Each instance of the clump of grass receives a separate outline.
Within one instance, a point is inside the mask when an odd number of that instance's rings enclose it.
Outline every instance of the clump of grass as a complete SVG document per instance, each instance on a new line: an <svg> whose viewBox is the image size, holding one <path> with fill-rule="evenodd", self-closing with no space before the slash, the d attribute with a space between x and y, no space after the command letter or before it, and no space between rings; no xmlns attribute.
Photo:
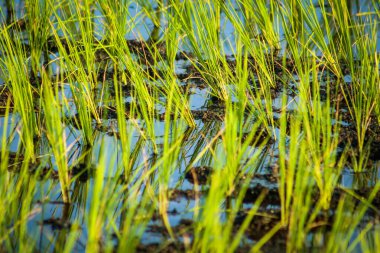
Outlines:
<svg viewBox="0 0 380 253"><path fill-rule="evenodd" d="M30 161L34 162L35 160L34 141L35 137L40 136L37 116L35 112L35 107L34 94L36 93L36 89L31 84L28 70L27 53L25 47L21 43L22 39L19 33L15 33L13 37L11 33L12 28L3 24L2 26L0 43L1 51L3 55L0 61L3 71L2 70L3 78L6 82L13 96L14 109L19 113L22 121L23 129L21 133L22 144L25 149L25 164Z"/></svg>
<svg viewBox="0 0 380 253"><path fill-rule="evenodd" d="M49 140L57 167L62 194L63 201L66 203L70 203L70 196L69 192L70 184L68 163L66 154L67 152L67 146L66 141L65 130L64 126L62 122L62 115L63 110L60 102L57 98L57 94L59 93L58 86L57 84L52 84L48 78L46 73L43 72L42 94L43 94L42 106L44 110L45 121L46 129L46 135L48 140Z"/></svg>
<svg viewBox="0 0 380 253"><path fill-rule="evenodd" d="M377 28L371 27L369 36L365 34L365 30L361 31L362 37L358 38L356 46L360 60L361 58L359 65L354 66L354 61L352 58L351 63L352 83L348 86L342 86L344 96L345 100L348 105L348 109L354 122L357 133L357 148L358 156L354 155L352 156L353 164L353 169L356 171L361 171L365 168L367 152L366 147L366 137L369 126L374 121L373 116L379 96L379 86L378 55L372 52L376 51L377 39L375 31Z"/></svg>
<svg viewBox="0 0 380 253"><path fill-rule="evenodd" d="M373 226L370 222L364 225L360 236L353 240L354 235L356 232L356 228L362 220L368 209L375 209L371 204L374 198L378 193L380 188L378 182L369 193L368 198L365 200L358 200L358 196L354 193L350 191L346 192L348 196L343 196L339 203L335 213L333 227L326 246L326 250L333 252L338 252L343 249L349 252L353 252L359 248L359 245L364 248L368 245L366 241L363 237L363 234L368 234ZM359 204L354 205L357 200ZM350 215L354 213L354 216Z"/></svg>
<svg viewBox="0 0 380 253"><path fill-rule="evenodd" d="M47 44L50 34L50 20L54 11L55 6L51 4L51 2L47 0L43 1L29 0L25 2L26 17L28 18L28 22L26 22L26 31L28 35L28 41L30 49L31 58L32 74L36 78L41 69L41 62L48 62Z"/></svg>
<svg viewBox="0 0 380 253"><path fill-rule="evenodd" d="M185 40L192 51L197 57L197 61L192 64L202 73L202 77L207 83L211 90L211 96L223 101L227 100L229 96L228 82L227 81L231 73L224 55L224 50L222 44L220 32L221 23L220 22L222 3L209 1L199 2L185 1L182 3L173 3L171 7L173 11L174 20L180 24L182 28L182 33L186 36Z"/></svg>

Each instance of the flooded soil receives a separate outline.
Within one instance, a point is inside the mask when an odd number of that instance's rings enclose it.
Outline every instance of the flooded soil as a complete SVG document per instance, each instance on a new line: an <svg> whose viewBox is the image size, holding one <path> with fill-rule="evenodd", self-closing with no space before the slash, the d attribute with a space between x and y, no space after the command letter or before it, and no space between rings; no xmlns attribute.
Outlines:
<svg viewBox="0 0 380 253"><path fill-rule="evenodd" d="M184 252L190 249L192 240L196 237L199 207L207 201L213 182L213 175L223 167L224 157L215 156L216 151L224 145L224 131L228 115L227 103L215 94L212 81L218 80L208 73L215 62L209 59L201 59L193 52L182 47L174 56L175 73L169 73L164 67L170 57L165 42L125 38L125 42L144 77L141 81L147 94L153 98L153 106L150 111L145 111L147 102L139 97L141 90L133 82L133 71L118 66L122 65L111 51L112 43L106 39L94 39L95 67L82 64L83 72L98 84L87 91L95 102L92 107L84 110L89 115L90 131L81 117L83 113L76 103L77 92L68 84L73 78L73 72L64 72L59 65L63 53L74 55L73 48L85 56L86 47L77 42L55 35L48 38L43 46L45 53L40 62L49 72L48 79L53 83L58 82L58 96L66 98L62 102L65 108L61 118L67 145L67 162L69 171L71 203L63 203L60 188L60 180L55 158L51 151L42 99L43 82L42 73L34 74L31 69L27 71L31 89L33 110L27 112L34 116L41 131L34 138L35 158L25 165L26 148L22 143L24 126L19 111L15 109L16 99L12 92L12 81L3 79L0 88L0 131L6 133L0 146L0 163L6 164L7 172L14 178L27 175L38 180L37 184L40 190L31 199L31 205L37 212L28 218L28 228L36 239L35 252L54 251L54 247L64 244L71 233L79 232L73 250L77 252L85 252L89 232L86 226L94 189L98 182L97 171L101 162L105 169L103 182L116 182L113 190L127 194L131 187L126 175L117 173L121 163L129 164L132 172L140 170L141 175L152 173L142 186L141 192L159 177L166 178L158 173L162 162L160 158L165 157L169 151L165 142L165 123L170 118L172 126L183 124L190 117L196 126L185 126L175 167L168 181L167 194L159 201L167 201L166 220L156 206L146 222L136 249L137 252ZM236 131L236 145L242 146L249 140L246 154L237 160L240 180L233 181L221 209L221 219L226 223L232 215L232 233L237 235L242 227L246 227L243 238L237 248L236 252L245 252L279 226L261 248L262 252L285 252L292 235L288 225L282 225L282 202L279 141L281 124L286 124L284 145L289 149L293 118L298 112L302 93L299 89L300 77L295 60L276 50L268 50L260 59L247 55L246 101L240 101L235 83L225 83L226 90L231 93L229 107L242 112L240 120L245 126ZM336 150L324 151L336 154L337 158L344 157L342 170L334 171L338 182L328 199L329 207L317 213L314 212L323 194L317 184L310 190L310 205L306 212L305 220L313 220L305 238L305 251L324 251L325 242L334 231L334 225L342 200L350 198L351 209L358 213L364 201L368 206L351 241L355 240L366 225L371 224L375 227L380 223L380 192L373 193L380 176L380 122L374 109L365 124L366 130L358 137L358 125L364 126L350 109L355 102L347 94L354 92L351 76L362 67L359 60L349 67L344 60L336 63L342 70L343 77L338 75L321 60L311 67L318 75L309 78L311 90L317 90L310 98L310 108L314 108L312 99L317 99L330 106L331 125L338 129L338 142ZM166 83L168 76L173 77L179 96L189 103L188 110L179 112L165 108L170 92ZM230 71L229 80L240 77L239 68L242 58L231 53L220 56L217 62L222 69ZM100 238L99 243L100 251L116 249L124 235L120 230L109 238ZM104 230L121 226L125 199L117 201L114 212L120 217L106 225ZM127 133L131 135L130 147L125 147L119 128L120 118L133 130ZM260 78L261 60L270 70L270 85L262 85ZM116 99L118 92L122 93L123 118L118 115ZM21 46L29 58L33 56L29 40L21 41ZM258 152L256 168L247 163L254 152ZM28 20L21 20L7 25L16 25L23 31ZM85 130L90 132L94 143L87 143L83 140ZM362 172L353 171L364 156ZM232 206L241 201L241 208L234 213ZM250 212L259 203L256 214L249 218ZM152 194L158 194L160 186L154 185ZM127 160L122 154L126 148L130 154ZM170 141L176 138L175 134L169 131ZM152 128L155 136L148 136ZM262 104L257 105L258 98L262 100ZM338 168L338 160L332 165ZM156 198L151 204L158 205ZM255 129L254 139L250 134ZM168 222L172 231L167 230ZM265 115L265 120L257 115ZM310 120L314 117L310 111ZM304 131L302 124L299 131Z"/></svg>
<svg viewBox="0 0 380 253"><path fill-rule="evenodd" d="M195 202L206 198L213 170L212 163L199 163L195 166L190 168L179 167L176 174L179 178L176 187L169 190L170 202L167 214L171 223L172 229L176 235L176 241L172 241L158 214L153 216L151 221L147 226L143 239L137 248L137 252L182 252L186 250L182 238L192 238L194 230L191 209ZM275 132L269 132L263 128L257 132L261 135L255 139L256 143L249 143L252 148L264 145L268 151L263 154L266 160L259 171L253 178L243 198L244 208L238 212L233 223L234 231L238 231L251 207L257 200L261 194L265 194L265 198L261 204L258 213L251 221L245 234L245 240L238 249L238 252L246 252L250 245L264 236L281 221L281 202L278 186L279 175L276 155L269 154L276 154L277 140ZM202 74L191 65L183 67L182 73L177 75L183 95L190 97L190 101L195 101L190 112L196 122L197 127L190 131L187 140L183 144L185 157L193 157L197 153L187 146L201 144L204 138L212 139L225 119L225 108L224 103L216 100L209 96L210 90L200 78ZM365 198L369 195L371 188L366 177L362 178L360 174L350 172L351 162L349 158L346 163L347 173L355 180L361 180L366 187L355 189L355 183L348 184L345 182L347 175L341 177L342 188L337 188L332 195L330 210L320 214L315 220L315 228L310 231L310 238L327 235L333 224L334 211L342 197L347 194L346 189L352 189L357 198ZM66 217L58 217L53 214L60 210L67 208L77 210L80 199L74 199L73 204L69 207L53 201L39 203L43 206L50 206L40 219L35 221L35 225L40 227L44 231L55 234L55 231L65 230L69 231L72 225L70 214ZM339 140L339 146L342 151L348 146L354 151L357 146L357 133L351 116L347 109L346 101L335 99L343 96L338 89L329 102L338 108L339 117L342 123ZM93 126L97 136L104 138L108 138L110 142L118 142L117 118L116 109L113 105L101 105L96 109L102 120L101 124L93 119ZM75 158L71 159L70 177L75 180L74 193L76 187L84 187L93 180L95 165L87 162L80 154L88 151L86 147L78 146L72 154ZM380 155L380 128L377 121L371 121L364 137L370 151L366 171L373 175L371 180L377 180ZM30 166L29 173L37 173L40 180L50 180L52 184L56 184L58 180L57 171L42 159L38 159L35 164ZM288 233L287 227L282 227L261 250L265 252L285 251ZM132 86L127 84L123 86L125 100L126 120L135 119L140 117L138 102L127 101L134 92ZM276 87L271 89L271 96L274 101L281 99L283 92L295 100L298 95L298 91L294 87L286 88L278 82ZM7 102L10 106L8 113L15 113L12 108L13 102L12 95L6 86L2 85L0 97L1 115L4 115ZM114 95L114 88L110 80L115 73L108 70L98 76L104 78L98 89ZM68 131L78 131L82 128L79 119L79 115L71 112L65 120ZM17 164L22 164L23 156L10 153L9 160L9 171L17 174L19 170ZM136 55L144 49L144 43L137 41L128 41ZM371 220L376 224L379 220L379 213L375 210L369 209L365 220ZM165 118L165 112L158 107L155 115L158 129ZM280 125L279 119L281 111L279 104L273 104L275 127ZM178 54L178 67L191 56L184 54ZM378 193L371 204L375 206L380 205L380 195ZM239 194L239 185L236 185L236 193L231 193L230 202ZM337 80L331 77L326 85L339 85ZM311 248L315 249L319 246L312 239L309 243ZM150 87L149 92L160 92L160 87ZM316 203L319 198L319 193L316 188L313 197ZM293 68L290 59L286 66L290 72ZM282 77L282 68L275 70L277 76ZM242 139L243 143L249 135L249 132L244 132ZM235 63L231 56L228 62L232 68ZM136 108L134 115L129 113L132 107ZM326 78L332 74L325 72L322 78ZM247 120L252 116L248 110L246 114ZM158 52L164 54L164 48L160 47ZM250 59L250 66L254 67L254 60ZM151 56L144 55L145 59L151 60ZM33 82L38 88L39 80ZM153 77L161 75L155 71ZM36 96L36 105L40 98ZM322 86L321 95L325 92ZM172 120L179 116L173 115ZM274 67L278 62L272 62ZM55 50L53 45L50 50Z"/></svg>

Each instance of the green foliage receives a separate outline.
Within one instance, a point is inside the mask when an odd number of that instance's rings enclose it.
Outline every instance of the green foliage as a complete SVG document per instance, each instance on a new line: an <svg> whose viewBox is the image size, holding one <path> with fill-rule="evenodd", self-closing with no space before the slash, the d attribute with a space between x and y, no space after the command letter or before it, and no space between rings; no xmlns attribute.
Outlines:
<svg viewBox="0 0 380 253"><path fill-rule="evenodd" d="M163 236L156 251L174 249L189 252L225 252L266 250L267 242L285 236L287 253L309 251L313 242L323 241L322 250L328 252L351 252L360 248L363 252L376 252L380 235L378 225L364 218L371 212L379 214L373 203L380 186L375 182L365 198L339 184L345 171L364 174L377 166L372 159L377 153L372 144L379 144L378 131L380 120L380 87L378 41L379 5L377 1L364 1L368 9L363 10L350 1L326 0L251 1L247 0L225 1L159 0L155 1L27 0L19 11L11 1L6 1L0 32L0 78L4 83L0 88L0 207L0 252L75 251L80 244L88 252L134 252L140 250L152 224L160 224ZM171 219L172 203L181 193L192 200L179 204L192 220L182 228ZM250 190L263 171L271 174L275 185L272 190L266 188L249 199ZM268 229L253 240L248 234L259 229L254 222L265 219L271 221ZM267 207L274 192L278 193L278 210ZM204 105L194 109L194 99L204 95ZM189 72L181 78L179 57ZM44 230L48 222L61 228L53 232ZM196 167L208 168L203 176L193 172ZM360 190L368 190L368 181L364 181ZM227 25L233 31L226 36Z"/></svg>

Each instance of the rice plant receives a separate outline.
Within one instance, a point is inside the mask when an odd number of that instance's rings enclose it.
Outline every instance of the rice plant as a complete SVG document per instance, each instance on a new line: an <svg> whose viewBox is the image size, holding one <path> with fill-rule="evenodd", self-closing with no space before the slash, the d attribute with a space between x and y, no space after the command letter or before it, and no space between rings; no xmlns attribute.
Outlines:
<svg viewBox="0 0 380 253"><path fill-rule="evenodd" d="M0 8L0 206L0 252L11 252L320 252L377 252L379 235L378 218L379 189L378 174L380 155L379 29L380 5L375 0L355 1L320 0L256 1L126 0L120 1L60 0L4 1Z"/></svg>

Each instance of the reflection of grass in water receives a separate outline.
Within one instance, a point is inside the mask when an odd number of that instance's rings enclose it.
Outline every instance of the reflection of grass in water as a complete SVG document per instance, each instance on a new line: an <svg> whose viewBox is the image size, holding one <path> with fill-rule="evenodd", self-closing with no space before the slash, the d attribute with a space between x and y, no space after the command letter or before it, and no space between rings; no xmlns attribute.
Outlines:
<svg viewBox="0 0 380 253"><path fill-rule="evenodd" d="M58 224L66 228L55 235L49 232L42 241L54 244L57 251L70 251L82 243L88 251L97 252L113 249L122 252L131 252L136 250L153 219L159 220L166 237L161 240L163 249L172 243L180 250L196 252L231 252L248 245L254 253L285 232L287 236L286 247L289 252L307 250L308 236L326 236L326 251L339 252L362 247L363 251L373 251L378 244L371 242L371 236L378 237L378 228L362 220L369 208L375 210L371 203L379 189L377 183L365 199L346 189L341 200L337 201L338 181L347 160L357 172L366 167L371 149L369 133L376 132L376 123L380 122L378 53L376 49L378 29L376 1L366 1L374 7L367 12L352 14L352 4L347 1L318 1L318 6L308 1L255 1L198 1L159 1L148 4L138 0L135 5L128 1L77 1L27 0L24 21L27 29L21 32L20 21L10 19L0 29L1 76L12 95L7 104L1 128L0 205L6 207L0 213L0 248L9 251L44 251L38 243L34 216L38 214L47 215L35 201L61 200L67 204L56 211L61 214ZM187 61L206 85L211 99L206 104L218 103L223 121L196 121L192 115L189 94L180 87L175 72L178 49L181 45L190 48L192 54L186 54ZM184 172L199 165L212 168L206 185L200 185L194 180L194 204L188 212L194 215L192 222L185 230L178 229L170 217L173 188L180 189L183 185ZM248 208L243 204L244 195L260 169L265 168L269 160L278 173L279 213L269 214L262 207L269 193L265 190ZM271 215L276 223L256 243L246 242L246 233L257 215ZM152 19L154 27L148 42L135 46L125 40L127 34L140 32L134 27L143 24L146 17ZM352 140L341 140L342 106L353 123ZM48 171L52 169L58 170L59 184L46 178L39 183L36 171ZM91 175L90 181L80 182L71 167L77 164L84 168L83 175ZM117 122L104 118L101 108L116 108ZM234 38L226 39L224 34L226 22L234 27ZM225 58L225 43L233 45L234 60ZM282 94L282 108L272 109L273 97ZM326 230L330 211L335 211L330 232L312 232ZM65 128L64 122L70 123L65 114L72 118L79 130ZM156 110L159 105L166 109L161 122ZM338 153L338 144L351 144L357 144ZM289 92L296 93L296 101L288 101ZM8 155L17 143L16 158ZM97 130L107 128L111 138ZM334 79L320 80L328 74L334 74ZM50 156L50 169L42 162ZM343 80L348 72L352 81L348 83ZM81 145L82 155L73 149ZM291 103L296 105L291 112L287 106ZM236 217L245 217L237 226ZM126 99L131 100L129 108L125 106ZM354 234L365 224L359 236ZM107 145L112 140L114 151ZM79 157L74 162L70 157Z"/></svg>

